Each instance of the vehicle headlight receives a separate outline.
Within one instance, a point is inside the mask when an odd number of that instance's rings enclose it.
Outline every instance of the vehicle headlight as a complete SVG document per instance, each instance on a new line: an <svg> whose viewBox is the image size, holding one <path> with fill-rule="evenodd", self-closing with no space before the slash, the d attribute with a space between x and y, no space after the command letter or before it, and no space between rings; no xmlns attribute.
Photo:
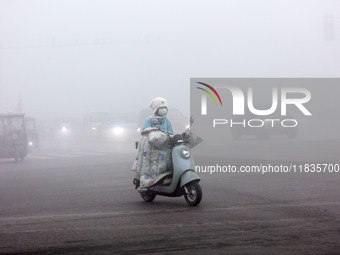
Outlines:
<svg viewBox="0 0 340 255"><path fill-rule="evenodd" d="M113 128L113 133L116 135L121 135L124 131L124 129L120 127L117 127Z"/></svg>
<svg viewBox="0 0 340 255"><path fill-rule="evenodd" d="M63 126L61 129L62 132L67 132L68 130L66 126Z"/></svg>
<svg viewBox="0 0 340 255"><path fill-rule="evenodd" d="M189 158L191 154L189 147L183 147L182 150L182 156L185 158Z"/></svg>
<svg viewBox="0 0 340 255"><path fill-rule="evenodd" d="M184 127L187 129L189 129L190 125L189 124Z"/></svg>
<svg viewBox="0 0 340 255"><path fill-rule="evenodd" d="M141 130L141 128L139 128L138 127L137 132L140 132Z"/></svg>
<svg viewBox="0 0 340 255"><path fill-rule="evenodd" d="M92 130L95 131L96 129L95 125L94 127L93 125Z"/></svg>
<svg viewBox="0 0 340 255"><path fill-rule="evenodd" d="M33 146L33 142L30 141L28 144L29 146Z"/></svg>

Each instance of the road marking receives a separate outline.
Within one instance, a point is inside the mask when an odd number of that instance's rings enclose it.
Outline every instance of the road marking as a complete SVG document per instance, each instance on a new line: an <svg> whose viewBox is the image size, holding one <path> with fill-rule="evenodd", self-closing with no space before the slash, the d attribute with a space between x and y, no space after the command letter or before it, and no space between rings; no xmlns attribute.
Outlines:
<svg viewBox="0 0 340 255"><path fill-rule="evenodd" d="M137 150L133 149L132 150L130 149L118 149L114 151L99 151L106 154L110 154L125 153L133 153Z"/></svg>
<svg viewBox="0 0 340 255"><path fill-rule="evenodd" d="M44 160L48 159L59 158L74 158L86 156L106 156L118 154L118 153L123 154L128 154L135 151L124 149L123 150L109 151L72 151L68 153L57 153L41 152L38 154L28 154L27 158L30 159Z"/></svg>
<svg viewBox="0 0 340 255"><path fill-rule="evenodd" d="M39 156L33 155L29 155L28 154L27 159L52 159L53 157Z"/></svg>
<svg viewBox="0 0 340 255"><path fill-rule="evenodd" d="M105 153L99 152L72 152L73 155L77 155L82 156L82 155L87 156L92 156L105 155Z"/></svg>
<svg viewBox="0 0 340 255"><path fill-rule="evenodd" d="M71 158L78 157L76 155L64 154L53 154L55 153L51 154L48 153L47 156L56 157L64 157Z"/></svg>
<svg viewBox="0 0 340 255"><path fill-rule="evenodd" d="M239 206L235 206L216 208L209 208L205 209L197 208L183 208L179 209L157 210L139 210L123 211L107 212L85 213L75 213L63 214L43 215L21 216L0 217L0 225L5 226L12 222L18 223L29 222L44 221L48 220L52 221L71 220L78 219L107 218L125 216L149 215L163 213L179 213L187 211L200 213L205 212L207 213L215 211L224 211L245 210L263 208L263 209L286 208L308 207L327 206L340 206L340 203L336 202L329 202L325 203L322 202L318 203L313 203L291 204L254 204ZM280 220L288 220L285 218L281 218Z"/></svg>

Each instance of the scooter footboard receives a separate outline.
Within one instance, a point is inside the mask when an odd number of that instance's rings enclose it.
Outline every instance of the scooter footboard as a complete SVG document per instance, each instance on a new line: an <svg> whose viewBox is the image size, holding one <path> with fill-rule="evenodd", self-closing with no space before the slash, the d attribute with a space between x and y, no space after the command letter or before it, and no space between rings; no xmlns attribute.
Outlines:
<svg viewBox="0 0 340 255"><path fill-rule="evenodd" d="M190 169L186 170L182 175L180 181L180 187L182 187L186 184L195 180L200 181L200 177L196 173L194 170Z"/></svg>

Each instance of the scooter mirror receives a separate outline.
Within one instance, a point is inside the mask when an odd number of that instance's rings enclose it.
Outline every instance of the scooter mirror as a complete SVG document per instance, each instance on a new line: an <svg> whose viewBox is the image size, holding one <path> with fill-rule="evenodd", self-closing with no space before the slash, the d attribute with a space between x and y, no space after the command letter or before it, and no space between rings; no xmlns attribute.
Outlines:
<svg viewBox="0 0 340 255"><path fill-rule="evenodd" d="M190 121L191 126L194 122L194 119L191 115L190 120Z"/></svg>

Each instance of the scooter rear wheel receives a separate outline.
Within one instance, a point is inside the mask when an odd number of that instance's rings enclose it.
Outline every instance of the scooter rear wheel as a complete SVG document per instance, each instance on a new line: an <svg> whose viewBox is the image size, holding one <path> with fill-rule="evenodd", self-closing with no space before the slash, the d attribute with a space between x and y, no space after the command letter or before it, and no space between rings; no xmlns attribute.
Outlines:
<svg viewBox="0 0 340 255"><path fill-rule="evenodd" d="M190 194L185 193L185 199L187 203L191 206L196 206L201 202L202 196L202 191L201 187L199 183L195 181L185 186L189 193Z"/></svg>
<svg viewBox="0 0 340 255"><path fill-rule="evenodd" d="M140 194L142 195L141 196L145 202L152 202L155 198L156 196L157 195L151 192L144 192Z"/></svg>

